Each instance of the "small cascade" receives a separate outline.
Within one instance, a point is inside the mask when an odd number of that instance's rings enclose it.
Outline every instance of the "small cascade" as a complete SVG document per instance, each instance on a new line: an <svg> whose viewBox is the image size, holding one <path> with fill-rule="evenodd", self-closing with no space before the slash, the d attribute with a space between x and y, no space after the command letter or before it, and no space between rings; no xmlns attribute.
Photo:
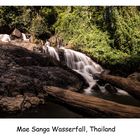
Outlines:
<svg viewBox="0 0 140 140"><path fill-rule="evenodd" d="M10 42L11 40L10 36L7 34L0 34L0 41L5 42Z"/></svg>
<svg viewBox="0 0 140 140"><path fill-rule="evenodd" d="M70 49L60 48L63 49L64 49L64 54L67 66L69 67L80 74L86 79L89 84L89 86L86 90L85 88L85 93L90 94L91 92L91 88L95 85L97 80L96 75L100 74L103 70L101 66L93 61L93 60L84 54L80 52L75 51Z"/></svg>
<svg viewBox="0 0 140 140"><path fill-rule="evenodd" d="M29 40L24 33L22 33L22 37L23 41L29 42Z"/></svg>
<svg viewBox="0 0 140 140"><path fill-rule="evenodd" d="M99 80L98 77L99 74L104 71L102 67L98 64L96 63L90 58L84 54L80 52L79 52L69 49L64 48L63 46L59 44L57 48L59 49L63 49L64 53L65 62L69 68L70 68L83 76L89 84L89 87L84 90L85 92L85 94L93 94L93 92L92 87L96 86L97 81ZM60 61L59 55L55 49L56 48L51 47L49 42L47 40L44 46L43 45L43 50L45 53L49 53L51 56L59 61ZM128 93L123 90L116 88L117 92L116 95L128 95ZM105 88L105 86L100 86L98 85L100 89L101 93L102 93L106 94L107 92Z"/></svg>
<svg viewBox="0 0 140 140"><path fill-rule="evenodd" d="M89 87L85 89L84 88L84 93L90 95L92 95L106 99L119 102L120 103L124 103L128 104L131 102L135 103L137 101L132 97L125 91L118 88L114 87L110 85L110 88L114 88L114 90L112 94L110 90L109 92L107 89L107 82L106 84L102 86L98 84L97 83L99 75L104 71L102 67L98 64L96 63L90 58L84 54L80 52L75 51L70 49L66 49L63 47L61 47L59 48L64 50L65 63L66 61L67 66L83 76L89 84ZM95 91L94 90L95 86L97 88L99 88L99 92Z"/></svg>
<svg viewBox="0 0 140 140"><path fill-rule="evenodd" d="M45 44L43 47L43 50L46 54L48 52L50 56L51 56L59 61L60 61L59 55L58 54L55 49L56 48L51 47L49 42L47 40Z"/></svg>

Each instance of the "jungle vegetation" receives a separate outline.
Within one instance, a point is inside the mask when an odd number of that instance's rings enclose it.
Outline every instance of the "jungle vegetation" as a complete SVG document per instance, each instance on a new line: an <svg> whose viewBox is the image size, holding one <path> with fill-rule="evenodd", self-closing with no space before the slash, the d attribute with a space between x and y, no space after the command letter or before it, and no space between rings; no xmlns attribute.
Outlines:
<svg viewBox="0 0 140 140"><path fill-rule="evenodd" d="M9 6L7 7L0 7L0 33L5 33L10 34L13 29L16 28L23 32L28 33L35 37L35 38L44 40L54 35L58 36L64 40L64 45L69 45L72 49L80 51L85 53L93 59L108 68L121 68L125 71L132 71L137 70L140 66L140 7L129 7L131 6L121 7L106 6L98 7L99 6L89 7L85 6L79 7L72 6L62 7L46 7L40 6L32 7L26 6L22 7L14 6Z"/></svg>

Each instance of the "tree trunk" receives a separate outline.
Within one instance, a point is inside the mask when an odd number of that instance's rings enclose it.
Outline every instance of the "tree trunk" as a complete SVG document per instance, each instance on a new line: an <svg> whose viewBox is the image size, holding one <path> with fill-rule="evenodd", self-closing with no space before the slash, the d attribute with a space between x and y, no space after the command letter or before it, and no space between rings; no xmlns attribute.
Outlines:
<svg viewBox="0 0 140 140"><path fill-rule="evenodd" d="M123 78L118 76L114 76L107 74L102 74L100 78L101 79L114 85L115 86L116 86L126 91L132 96L137 99L140 100L140 82L138 82L138 81L126 78Z"/></svg>
<svg viewBox="0 0 140 140"><path fill-rule="evenodd" d="M140 117L140 108L127 105L124 105L110 101L109 101L99 98L93 96L89 96L81 94L67 90L62 89L60 88L49 86L48 87L44 87L44 89L48 94L49 95L54 97L55 98L60 100L61 102L66 103L66 104L76 108L77 109L79 109L85 113L89 116L94 117L102 117L100 118L107 117L112 117L110 118L119 117L127 117L125 118L132 117Z"/></svg>

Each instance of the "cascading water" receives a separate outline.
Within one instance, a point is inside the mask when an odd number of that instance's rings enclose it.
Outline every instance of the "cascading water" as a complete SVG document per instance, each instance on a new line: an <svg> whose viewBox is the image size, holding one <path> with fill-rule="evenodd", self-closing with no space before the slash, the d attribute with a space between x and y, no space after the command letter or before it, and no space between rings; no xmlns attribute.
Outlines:
<svg viewBox="0 0 140 140"><path fill-rule="evenodd" d="M7 34L0 34L0 41L5 42L10 42L11 40L10 36Z"/></svg>
<svg viewBox="0 0 140 140"><path fill-rule="evenodd" d="M51 56L59 61L60 61L59 55L58 54L55 49L56 48L51 47L49 42L47 40L45 44L43 47L43 50L46 54L48 52L50 56Z"/></svg>
<svg viewBox="0 0 140 140"><path fill-rule="evenodd" d="M29 40L24 33L22 33L22 37L23 41L29 42Z"/></svg>
<svg viewBox="0 0 140 140"><path fill-rule="evenodd" d="M102 67L93 61L87 56L84 54L80 52L79 52L69 49L61 48L64 49L64 54L67 66L74 70L75 71L79 73L86 79L89 84L89 86L86 90L85 88L85 93L90 94L91 92L91 88L96 84L97 78L96 80L96 75L101 73L103 71Z"/></svg>
<svg viewBox="0 0 140 140"><path fill-rule="evenodd" d="M90 58L84 54L80 52L75 51L70 49L67 49L61 46L57 47L60 49L63 49L64 51L65 63L66 61L67 66L80 74L84 77L89 84L89 86L85 91L86 94L92 94L93 92L92 87L97 84L95 83L100 79L96 78L98 77L97 75L101 74L102 71L103 73L103 68L98 64L96 63ZM56 48L51 47L49 42L47 40L44 47L43 45L43 50L46 54L47 51L51 56L59 61L60 61L59 55L58 54L55 49ZM115 94L121 95L128 95L127 92L126 92L122 90L117 88L117 91L119 91ZM106 90L104 86L100 86L100 89L103 94L104 92L105 94Z"/></svg>
<svg viewBox="0 0 140 140"><path fill-rule="evenodd" d="M80 52L75 51L70 49L66 49L63 47L59 47L59 49L63 49L64 51L64 55L67 66L80 74L86 79L89 84L89 86L86 90L85 88L85 93L89 94L91 93L91 89L96 83L97 79L95 78L97 74L100 74L103 70L101 66L97 64L93 61L87 56L84 54ZM59 62L60 60L59 56L58 54L55 49L56 48L51 47L49 42L47 40L44 47L43 45L43 48L44 52L48 52L50 56L51 55L54 59L55 57Z"/></svg>
<svg viewBox="0 0 140 140"><path fill-rule="evenodd" d="M86 91L83 93L90 95L94 94L93 95L106 99L119 102L120 103L136 105L139 105L139 102L138 102L131 96L125 91L118 88L114 88L118 91L114 93L110 93L106 90L105 86L107 85L107 82L104 86L100 86L97 84L99 87L99 92L94 91L92 88L92 87L96 86L97 81L99 80L98 75L102 73L100 72L103 72L103 68L98 64L96 63L90 58L84 54L80 52L75 51L70 49L67 49L61 46L59 46L58 49L63 49L64 53L65 61L68 67L72 69L80 74L86 79L89 84L89 87L83 91ZM43 49L45 53L49 53L51 56L59 61L60 61L59 55L55 49L56 48L51 47L49 42L47 41L45 45L44 47L43 45Z"/></svg>

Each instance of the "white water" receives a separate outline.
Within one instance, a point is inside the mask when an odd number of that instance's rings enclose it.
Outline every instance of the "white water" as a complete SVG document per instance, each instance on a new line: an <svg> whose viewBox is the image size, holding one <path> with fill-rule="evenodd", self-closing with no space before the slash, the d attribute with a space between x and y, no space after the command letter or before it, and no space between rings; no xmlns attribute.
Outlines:
<svg viewBox="0 0 140 140"><path fill-rule="evenodd" d="M67 66L79 73L84 77L89 84L89 86L86 90L85 88L85 93L89 94L91 93L91 89L96 83L97 79L93 77L96 77L96 75L100 74L103 70L101 66L96 63L87 56L84 54L80 52L75 51L70 49L67 49L61 48L64 49L64 54Z"/></svg>
<svg viewBox="0 0 140 140"><path fill-rule="evenodd" d="M85 92L83 93L90 95L94 95L99 97L101 95L102 98L108 98L110 100L121 102L119 103L125 103L129 104L131 102L133 104L135 104L136 100L132 97L125 91L118 88L116 88L117 90L117 92L113 94L109 93L106 89L105 86L99 86L100 90L100 92L99 93L93 90L92 89L92 88L96 83L99 80L97 75L101 74L102 71L103 73L103 68L98 64L96 63L90 58L84 54L80 52L75 51L70 49L66 49L63 47L61 47L59 48L64 50L64 55L67 66L69 67L83 76L89 84L89 87L84 90ZM116 96L120 98L120 100L117 100L116 97ZM122 98L123 101L121 101Z"/></svg>
<svg viewBox="0 0 140 140"><path fill-rule="evenodd" d="M24 33L22 33L22 37L23 41L29 42L29 40Z"/></svg>
<svg viewBox="0 0 140 140"><path fill-rule="evenodd" d="M50 56L51 56L59 61L60 61L59 55L58 54L55 49L56 48L51 47L49 42L47 40L45 44L43 47L43 50L46 54L48 52Z"/></svg>
<svg viewBox="0 0 140 140"><path fill-rule="evenodd" d="M97 79L93 78L98 74L100 74L103 70L101 66L96 63L90 58L84 54L80 52L75 51L70 49L65 49L65 48L61 46L61 47L58 48L65 50L64 51L64 53L65 61L68 67L72 69L82 75L86 80L89 84L89 86L86 90L85 88L85 93L89 94L91 93L91 89L96 83ZM44 47L43 45L43 49L45 53L48 52L51 56L55 58L59 61L60 61L59 55L58 54L55 49L56 48L51 47L49 42L47 40Z"/></svg>
<svg viewBox="0 0 140 140"><path fill-rule="evenodd" d="M97 75L101 74L102 71L103 73L103 68L98 64L96 63L90 58L84 54L80 52L75 51L70 49L67 49L61 46L57 47L60 49L63 49L64 51L65 63L66 61L67 66L80 74L84 77L89 84L89 86L85 91L86 94L93 94L93 92L92 87L96 84L97 80L98 80ZM45 53L48 52L51 56L59 61L60 61L59 55L58 54L55 49L56 48L51 47L49 42L47 40L44 47L43 45L43 49ZM116 95L128 95L128 93L123 90L117 88L118 93L117 91ZM102 93L106 93L107 92L104 86L100 86L100 89Z"/></svg>
<svg viewBox="0 0 140 140"><path fill-rule="evenodd" d="M10 36L7 34L0 34L0 41L5 42L10 42L11 40Z"/></svg>
<svg viewBox="0 0 140 140"><path fill-rule="evenodd" d="M96 83L96 79L93 78L98 74L100 74L103 70L101 66L96 63L90 58L84 54L80 52L75 51L70 49L65 49L65 48L61 46L57 47L64 50L65 63L66 61L67 66L80 74L84 77L89 84L89 86L86 90L85 88L85 93L90 94L91 94L91 89ZM59 61L60 61L59 56L55 49L52 47L51 47L49 42L47 40L44 47L43 45L43 49L45 53L48 52L51 56L55 58Z"/></svg>

